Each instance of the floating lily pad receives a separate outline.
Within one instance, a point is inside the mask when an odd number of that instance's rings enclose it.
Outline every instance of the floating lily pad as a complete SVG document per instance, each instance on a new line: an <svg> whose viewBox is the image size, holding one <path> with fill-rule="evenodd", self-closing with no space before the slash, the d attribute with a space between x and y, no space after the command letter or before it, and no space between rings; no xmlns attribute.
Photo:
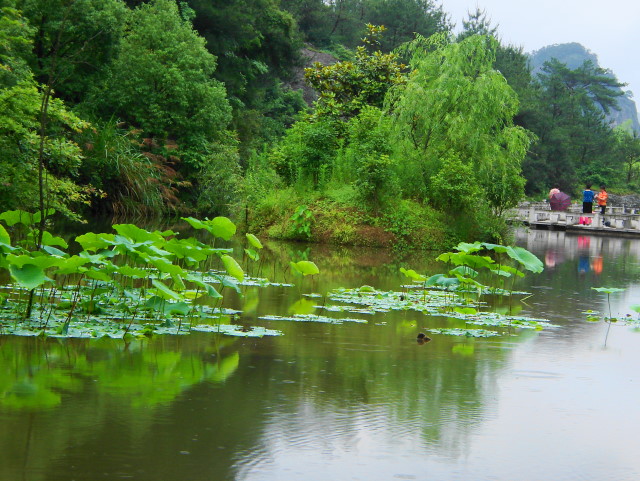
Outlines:
<svg viewBox="0 0 640 481"><path fill-rule="evenodd" d="M346 312L362 314L374 314L377 312L389 312L389 310L380 308L376 309L360 308L351 306L329 305L315 305L314 307L318 309L323 309L330 312Z"/></svg>
<svg viewBox="0 0 640 481"><path fill-rule="evenodd" d="M428 329L428 331L435 334L439 334L455 336L462 336L479 338L486 337L493 337L501 335L499 332L482 329L471 329L449 328L431 328L433 329Z"/></svg>
<svg viewBox="0 0 640 481"><path fill-rule="evenodd" d="M218 325L197 325L190 329L194 331L218 333L232 336L241 337L255 337L260 338L264 336L279 336L283 335L282 331L272 329L268 329L260 326L254 326L248 329L242 327L244 326L226 324L222 324Z"/></svg>
<svg viewBox="0 0 640 481"><path fill-rule="evenodd" d="M410 310L424 312L430 314L435 314L447 307L461 306L476 307L483 304L479 303L464 303L458 300L451 299L451 294L443 291L405 292L382 291L366 292L362 292L358 289L338 289L330 293L328 297L333 301L342 302L348 304L357 304L365 306L369 309L378 312L385 312L391 310Z"/></svg>
<svg viewBox="0 0 640 481"><path fill-rule="evenodd" d="M291 287L295 284L288 283L272 282L266 278L252 277L245 275L243 281L238 282L232 277L223 272L217 271L212 271L210 272L216 276L203 276L203 281L209 283L221 283L221 280L228 280L236 283L241 286L260 287Z"/></svg>
<svg viewBox="0 0 640 481"><path fill-rule="evenodd" d="M267 320L289 321L300 322L314 322L336 324L341 324L345 322L366 323L369 321L363 319L343 318L333 318L311 314L298 314L300 315L286 316L268 315L259 317L260 319Z"/></svg>

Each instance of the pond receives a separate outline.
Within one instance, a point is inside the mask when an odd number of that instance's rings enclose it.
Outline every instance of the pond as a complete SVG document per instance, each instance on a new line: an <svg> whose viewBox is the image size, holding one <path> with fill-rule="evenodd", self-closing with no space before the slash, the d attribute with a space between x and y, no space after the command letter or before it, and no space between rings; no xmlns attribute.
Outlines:
<svg viewBox="0 0 640 481"><path fill-rule="evenodd" d="M334 288L368 285L396 292L405 281L398 268L404 265L425 273L436 273L435 253L401 256L391 251L266 243L262 273L275 280L301 283L284 272L290 258L314 260L322 273L294 287L276 286L245 289L239 323L283 331L282 337L239 338L199 332L183 336L159 336L127 343L114 339L47 339L0 336L0 481L81 480L198 481L239 480L502 480L640 480L640 458L637 454L637 428L640 424L640 334L631 327L613 324L608 334L605 322L586 322L585 309L608 313L607 296L591 287L621 287L626 291L611 295L611 312L618 317L633 313L629 306L639 302L640 240L566 235L557 231L518 231L518 243L543 259L547 268L541 275L528 274L515 287L533 294L496 307L518 311L520 315L547 319L558 327L547 329L510 329L499 337L479 338L429 334L432 342L417 344L416 335L432 327L457 326L458 321L407 310L348 314L364 322L333 323L268 320L260 317L306 312L328 316L326 292ZM225 299L226 307L240 307L239 299ZM301 295L313 292L322 294L317 298Z"/></svg>

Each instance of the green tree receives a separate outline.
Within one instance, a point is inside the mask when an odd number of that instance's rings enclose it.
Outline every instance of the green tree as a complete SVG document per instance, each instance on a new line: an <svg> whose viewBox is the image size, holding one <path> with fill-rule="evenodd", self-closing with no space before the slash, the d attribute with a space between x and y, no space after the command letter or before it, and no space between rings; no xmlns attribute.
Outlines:
<svg viewBox="0 0 640 481"><path fill-rule="evenodd" d="M83 100L89 89L104 74L103 69L113 59L121 34L127 9L122 0L17 0L17 4L34 29L33 52L31 66L38 81L45 85L51 85L55 90L57 96L73 103Z"/></svg>
<svg viewBox="0 0 640 481"><path fill-rule="evenodd" d="M430 178L429 192L430 202L435 208L447 212L452 212L467 213L476 208L477 199L482 198L482 189L476 182L476 177L472 165L462 161L454 153L449 158L443 159L439 170L433 174Z"/></svg>
<svg viewBox="0 0 640 481"><path fill-rule="evenodd" d="M142 128L147 135L162 137L166 136L191 143L204 140L213 140L224 131L230 120L230 108L223 85L212 77L216 67L216 58L205 49L205 40L196 33L189 22L181 17L177 6L173 0L155 0L137 7L130 15L127 31L122 39L118 56L111 65L110 72L102 86L94 95L93 100L101 109Z"/></svg>
<svg viewBox="0 0 640 481"><path fill-rule="evenodd" d="M403 65L399 63L395 54L383 54L380 50L379 40L385 28L368 24L369 35L364 39L365 45L358 47L354 62L342 62L329 66L316 65L306 70L305 80L319 92L319 99L315 102L313 113L294 124L271 155L273 164L287 182L309 181L316 189L329 179L341 145L341 160L351 164L345 169L351 178L338 180L347 183L356 178L361 195L377 203L383 183L383 176L392 162L388 155L388 148L384 144L382 131L388 132L388 126L377 132L364 130L374 128L381 118L380 112L387 90L393 85L404 82L405 78L402 72ZM357 120L353 120L370 107L375 107Z"/></svg>
<svg viewBox="0 0 640 481"><path fill-rule="evenodd" d="M216 197L208 189L221 189L220 185L199 181L211 178L210 169L212 163L220 167L222 162L227 162L232 170L238 161L235 144L227 132L232 110L223 84L214 78L217 58L205 48L205 41L193 28L189 19L193 13L182 4L182 12L173 0L154 0L139 6L131 12L126 33L121 40L118 57L114 60L104 81L94 92L87 108L94 106L103 117L112 115L142 129L143 145L148 146L147 156L152 159L160 172L169 173L174 170L182 177L176 178L174 171L166 180L173 178L172 188L181 188L180 197L192 205L197 204L200 196L206 194L209 199ZM169 189L164 194L175 206L177 201ZM230 154L222 160L223 152Z"/></svg>
<svg viewBox="0 0 640 481"><path fill-rule="evenodd" d="M361 37L367 33L367 24L384 25L389 32L381 41L382 52L388 52L402 43L413 39L415 32L426 37L439 32L451 31L451 27L448 17L441 6L430 0L334 0L327 2L316 0L284 0L282 6L294 15L307 41L318 47L331 47L340 44L353 49L361 42Z"/></svg>
<svg viewBox="0 0 640 481"><path fill-rule="evenodd" d="M379 108L371 106L365 106L360 113L349 121L346 127L346 136L339 157L345 168L340 169L338 182L351 182L357 190L362 201L376 209L386 200L400 194L393 168L396 159L391 156L392 150L389 140L391 128L389 118Z"/></svg>
<svg viewBox="0 0 640 481"><path fill-rule="evenodd" d="M271 162L282 177L289 183L298 182L303 185L310 185L315 189L329 179L332 165L338 150L338 125L336 121L330 118L325 118L316 120L308 118L297 122L288 130L280 143L270 154Z"/></svg>
<svg viewBox="0 0 640 481"><path fill-rule="evenodd" d="M627 184L631 185L633 181L637 181L638 177L638 167L640 164L640 138L639 134L627 125L622 125L614 129L615 141L616 140L614 154L616 158L624 168L624 176Z"/></svg>
<svg viewBox="0 0 640 481"><path fill-rule="evenodd" d="M367 25L368 35L362 41L366 44L357 48L354 61L338 62L332 65L324 66L318 63L305 71L305 81L318 92L319 97L315 104L315 115L320 117L327 115L339 118L346 119L358 114L363 107L368 106L382 107L387 90L394 85L401 84L406 80L403 71L404 65L400 63L398 55L394 53L385 54L380 51L380 40L386 28L382 26Z"/></svg>
<svg viewBox="0 0 640 481"><path fill-rule="evenodd" d="M230 0L224 3L205 0L189 0L188 4L195 11L194 27L206 40L208 50L218 58L219 67L215 74L217 78L225 83L231 97L244 104L250 101L252 95L264 84L268 76L287 77L298 56L298 50L301 46L296 24L291 14L280 9L277 2L273 0Z"/></svg>
<svg viewBox="0 0 640 481"><path fill-rule="evenodd" d="M364 3L363 19L367 24L382 25L386 26L386 32L380 43L382 52L388 52L405 42L413 40L416 33L426 37L438 33L451 31L451 25L443 7L432 0L369 0Z"/></svg>
<svg viewBox="0 0 640 481"><path fill-rule="evenodd" d="M439 202L436 197L443 187L430 189L437 181L455 178L446 172L458 169L458 162L465 166L483 195L467 208L473 212L488 206L497 214L514 204L523 195L520 166L531 139L530 134L522 128L513 125L513 118L518 110L518 99L501 74L493 68L497 41L492 37L475 35L456 43L450 43L448 36L440 35L427 39L419 37L402 51L410 60L411 73L406 84L392 87L387 98L387 109L394 120L396 149L416 167L404 172L403 185L413 184L414 194L426 195L431 202ZM469 199L465 192L472 192L466 188L460 190L463 203L468 204ZM416 184L416 179L421 179L422 186Z"/></svg>
<svg viewBox="0 0 640 481"><path fill-rule="evenodd" d="M224 83L233 109L232 128L236 131L241 142L239 147L246 158L252 149L259 149L262 142L274 140L274 136L281 135L282 127L288 120L275 105L284 103L284 110L298 111L305 107L300 95L295 95L281 84L292 76L294 66L298 64L301 38L294 19L290 13L281 9L277 0L228 0L224 2L212 2L208 0L188 0L188 5L194 11L193 26L205 38L207 48L217 59L218 65L213 77Z"/></svg>
<svg viewBox="0 0 640 481"><path fill-rule="evenodd" d="M32 73L28 65L28 60L32 46L32 40L33 30L28 24L28 20L23 17L22 13L18 10L9 6L2 6L0 9L0 87L7 87L14 86L17 82L31 77ZM15 2L4 2L8 4L15 4Z"/></svg>
<svg viewBox="0 0 640 481"><path fill-rule="evenodd" d="M331 6L326 3L322 0L281 0L281 7L292 14L306 42L318 47L325 47L331 45L331 30L332 26L331 17Z"/></svg>
<svg viewBox="0 0 640 481"><path fill-rule="evenodd" d="M41 121L41 109L44 95L33 80L24 80L13 86L0 88L0 167L0 210L19 209L35 211L43 208L40 201L70 217L78 217L73 212L79 205L89 201L87 191L80 188L74 181L82 161L82 153L80 148L72 139L75 134L87 127L86 123L69 111L60 99L51 98L48 107L47 135L42 136ZM39 171L42 167L42 177L45 198L40 199Z"/></svg>
<svg viewBox="0 0 640 481"><path fill-rule="evenodd" d="M48 72L47 83L42 85L37 84L26 61L30 58L31 36L34 31L19 10L3 6L1 12L0 25L4 27L0 32L0 163L0 206L5 209L19 209L41 210L51 207L70 217L76 216L71 209L88 200L87 192L74 183L82 160L80 147L72 140L75 134L87 127L87 123L69 111L63 101L53 96L53 86L58 75L55 68Z"/></svg>
<svg viewBox="0 0 640 481"><path fill-rule="evenodd" d="M498 42L496 46L494 68L500 72L517 94L520 100L520 109L526 108L527 100L531 95L532 85L532 77L528 57L523 51L522 47L511 45L503 45L498 34L498 25L493 26L484 9L476 8L475 12L468 12L468 18L462 22L464 27L455 39L459 42L474 35L482 35L494 37ZM516 124L518 120L516 115Z"/></svg>
<svg viewBox="0 0 640 481"><path fill-rule="evenodd" d="M112 58L121 35L123 22L127 9L122 0L18 0L17 4L33 27L34 35L32 55L28 57L41 91L38 118L38 174L37 178L39 205L38 209L42 210L55 204L66 207L74 197L71 193L81 188L76 184L82 169L82 159L76 145L73 151L73 163L54 164L50 146L65 141L68 135L60 129L60 109L56 96L73 105L84 99L89 89L104 73L104 68ZM57 192L66 178L66 193ZM44 229L45 216L41 216L40 232ZM87 185L83 189L93 192L93 186Z"/></svg>
<svg viewBox="0 0 640 481"><path fill-rule="evenodd" d="M619 88L621 84L602 69L596 67L588 60L578 69L572 69L555 59L544 64L542 71L538 76L536 88L530 110L522 117L522 123L537 135L539 140L534 146L523 167L528 182L527 191L531 193L545 191L551 183L568 192L586 181L609 184L617 174L610 160L613 143L612 131L605 119L605 114L612 108L616 108L616 98L624 94Z"/></svg>
<svg viewBox="0 0 640 481"><path fill-rule="evenodd" d="M491 36L499 40L498 33L498 25L494 26L491 25L491 21L485 10L478 7L477 6L475 12L467 11L467 19L462 21L462 31L457 36L455 40L459 42L473 35L478 35Z"/></svg>

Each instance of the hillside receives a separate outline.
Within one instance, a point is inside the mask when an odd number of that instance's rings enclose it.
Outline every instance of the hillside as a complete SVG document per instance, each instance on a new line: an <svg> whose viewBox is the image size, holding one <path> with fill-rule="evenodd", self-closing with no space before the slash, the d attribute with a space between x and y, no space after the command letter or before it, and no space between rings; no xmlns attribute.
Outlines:
<svg viewBox="0 0 640 481"><path fill-rule="evenodd" d="M564 44L557 44L544 47L529 54L532 70L534 75L540 71L544 63L554 58L562 62L572 69L576 69L582 65L584 61L588 60L592 61L594 65L599 66L597 55L587 49L579 43L566 43ZM638 114L635 102L627 96L622 96L618 98L618 104L619 110L611 112L608 118L614 125L619 125L630 120L635 131L640 132L640 123L638 119ZM614 72L610 72L613 77Z"/></svg>

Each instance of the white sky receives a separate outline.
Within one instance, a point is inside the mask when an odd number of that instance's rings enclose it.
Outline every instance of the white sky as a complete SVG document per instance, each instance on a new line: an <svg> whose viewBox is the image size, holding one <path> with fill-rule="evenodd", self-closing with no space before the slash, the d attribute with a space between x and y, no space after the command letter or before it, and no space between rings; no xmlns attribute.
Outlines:
<svg viewBox="0 0 640 481"><path fill-rule="evenodd" d="M467 11L475 12L476 6L485 11L493 26L498 25L498 34L504 44L511 44L523 47L525 52L531 52L548 45L574 42L578 42L596 55L600 66L613 71L619 81L629 84L622 89L633 91L637 108L640 100L640 0L440 0L444 10L449 14L457 33L462 27L462 20L467 18Z"/></svg>

